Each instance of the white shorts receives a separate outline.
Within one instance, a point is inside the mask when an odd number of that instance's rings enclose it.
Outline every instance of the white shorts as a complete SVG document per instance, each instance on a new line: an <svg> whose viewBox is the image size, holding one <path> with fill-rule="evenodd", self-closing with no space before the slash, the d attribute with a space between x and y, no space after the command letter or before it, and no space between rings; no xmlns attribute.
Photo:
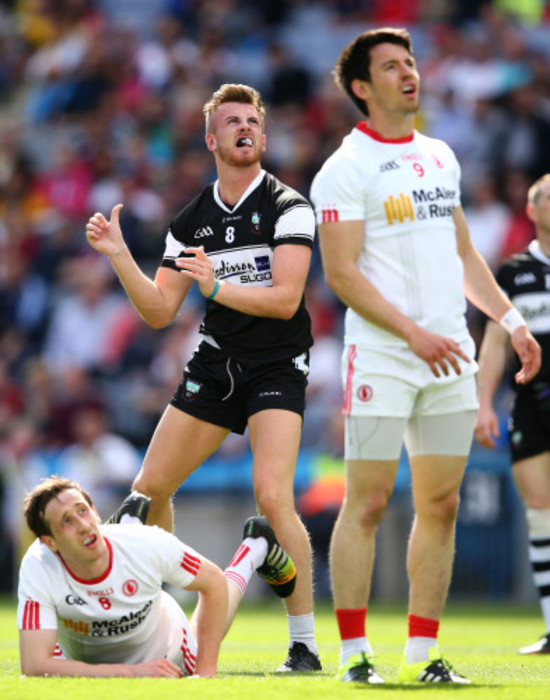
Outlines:
<svg viewBox="0 0 550 700"><path fill-rule="evenodd" d="M404 440L409 458L424 455L453 456L468 456L471 447L477 410L470 410L438 415L422 415L409 418L374 417L368 416L345 416L345 459L350 460L382 460L397 461L400 457L402 445Z"/></svg>
<svg viewBox="0 0 550 700"><path fill-rule="evenodd" d="M342 374L344 389L344 402L343 413L347 416L361 416L406 418L453 413L476 410L478 406L475 376L478 366L474 359L469 363L457 358L462 371L462 375L457 375L452 368L448 376L435 377L428 364L406 347L386 347L382 349L365 348L354 345L346 345L342 357ZM469 357L474 357L475 349L473 339L469 338L460 346Z"/></svg>
<svg viewBox="0 0 550 700"><path fill-rule="evenodd" d="M426 455L443 455L464 456L469 453L478 404L475 375L479 365L473 360L469 363L457 358L463 374L457 375L452 368L448 376L435 377L426 362L404 347L388 347L381 351L349 345L344 348L342 364L344 386L345 444L345 457L349 460L399 460L404 439L409 456ZM470 338L460 346L468 356L474 358L474 341Z"/></svg>
<svg viewBox="0 0 550 700"><path fill-rule="evenodd" d="M166 658L180 667L186 675L193 675L195 672L197 648L197 643L186 615L176 600L165 591L162 591L162 627L167 630L166 644L167 648Z"/></svg>

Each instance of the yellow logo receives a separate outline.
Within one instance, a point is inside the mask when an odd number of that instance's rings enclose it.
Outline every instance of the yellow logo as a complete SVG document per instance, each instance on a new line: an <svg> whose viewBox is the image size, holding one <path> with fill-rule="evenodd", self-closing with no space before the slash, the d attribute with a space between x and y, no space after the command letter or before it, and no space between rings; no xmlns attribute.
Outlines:
<svg viewBox="0 0 550 700"><path fill-rule="evenodd" d="M384 202L384 207L389 225L391 225L397 221L402 224L407 217L412 221L414 221L414 213L410 197L406 196L402 193L397 197L390 196L388 200Z"/></svg>
<svg viewBox="0 0 550 700"><path fill-rule="evenodd" d="M75 621L68 619L64 619L64 623L65 627L71 629L75 632L81 633L88 637L89 634L89 624L82 621Z"/></svg>

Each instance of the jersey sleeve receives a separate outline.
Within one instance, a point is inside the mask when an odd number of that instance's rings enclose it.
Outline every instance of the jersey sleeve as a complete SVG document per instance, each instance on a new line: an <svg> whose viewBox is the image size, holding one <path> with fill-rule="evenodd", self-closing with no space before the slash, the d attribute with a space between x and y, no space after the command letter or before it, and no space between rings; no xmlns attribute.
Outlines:
<svg viewBox="0 0 550 700"><path fill-rule="evenodd" d="M283 213L276 222L274 236L274 247L283 244L301 244L312 248L315 232L315 217L313 211L310 206L304 203L293 206Z"/></svg>
<svg viewBox="0 0 550 700"><path fill-rule="evenodd" d="M191 547L185 544L173 535L157 527L149 527L148 537L152 540L147 546L154 547L155 556L163 582L168 583L181 588L185 588L193 582L199 571L202 560L201 555Z"/></svg>
<svg viewBox="0 0 550 700"><path fill-rule="evenodd" d="M361 183L358 171L352 160L328 160L314 178L311 189L310 196L314 205L317 224L344 221L365 220L365 200L364 187Z"/></svg>
<svg viewBox="0 0 550 700"><path fill-rule="evenodd" d="M459 162L453 150L444 142L440 141L441 146L447 153L448 161L452 170L457 183L460 185L461 175L461 167ZM454 201L453 204L457 207L461 206L460 186L458 186L456 190Z"/></svg>
<svg viewBox="0 0 550 700"><path fill-rule="evenodd" d="M19 574L17 620L18 630L57 629L57 616L54 602L49 595L47 584L48 574L40 558L33 550L29 550L23 559Z"/></svg>
<svg viewBox="0 0 550 700"><path fill-rule="evenodd" d="M175 260L181 256L185 249L185 247L173 234L171 229L169 229L166 236L165 243L165 248L161 265L163 267L168 267L175 270L179 270L175 264Z"/></svg>
<svg viewBox="0 0 550 700"><path fill-rule="evenodd" d="M511 270L510 265L506 262L504 262L497 271L495 275L496 280L498 284L506 295L510 298L512 290L511 279Z"/></svg>

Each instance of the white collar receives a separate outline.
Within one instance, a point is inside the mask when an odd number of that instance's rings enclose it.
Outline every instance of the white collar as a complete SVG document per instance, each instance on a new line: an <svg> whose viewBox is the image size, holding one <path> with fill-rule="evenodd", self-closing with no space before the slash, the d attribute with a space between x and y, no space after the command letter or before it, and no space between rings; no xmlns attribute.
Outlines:
<svg viewBox="0 0 550 700"><path fill-rule="evenodd" d="M528 249L532 256L541 262L545 264L550 266L550 258L542 250L540 246L540 242L536 239L529 243Z"/></svg>
<svg viewBox="0 0 550 700"><path fill-rule="evenodd" d="M219 180L215 181L213 190L214 198L217 204L228 213L231 213L236 211L242 203L249 195L262 181L266 174L266 171L262 169L250 184L234 207L230 208L222 201L219 192Z"/></svg>

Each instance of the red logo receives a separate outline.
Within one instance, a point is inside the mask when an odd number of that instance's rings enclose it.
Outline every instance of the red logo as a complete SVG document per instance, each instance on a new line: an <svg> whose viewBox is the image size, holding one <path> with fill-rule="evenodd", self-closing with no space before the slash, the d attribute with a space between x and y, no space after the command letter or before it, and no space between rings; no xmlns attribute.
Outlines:
<svg viewBox="0 0 550 700"><path fill-rule="evenodd" d="M337 209L333 208L334 209L322 209L322 223L330 223L339 221L339 213Z"/></svg>
<svg viewBox="0 0 550 700"><path fill-rule="evenodd" d="M128 579L130 580L125 581L122 587L123 594L129 597L135 595L137 592L139 587L137 581L132 579Z"/></svg>
<svg viewBox="0 0 550 700"><path fill-rule="evenodd" d="M373 396L373 390L371 386L367 385L360 385L357 390L357 396L359 400L363 402L367 402L371 400Z"/></svg>

